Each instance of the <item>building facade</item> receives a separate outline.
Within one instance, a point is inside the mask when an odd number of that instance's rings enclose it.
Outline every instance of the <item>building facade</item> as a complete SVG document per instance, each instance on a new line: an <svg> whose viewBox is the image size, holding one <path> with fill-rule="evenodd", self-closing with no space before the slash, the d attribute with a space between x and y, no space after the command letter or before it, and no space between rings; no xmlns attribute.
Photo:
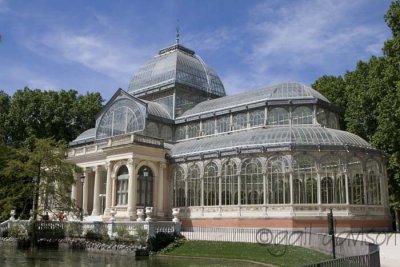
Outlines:
<svg viewBox="0 0 400 267"><path fill-rule="evenodd" d="M104 221L112 216L117 220L137 220L137 210L152 206L154 219L170 220L172 208L179 208L178 216L186 226L253 227L299 228L310 227L318 228L326 226L326 214L332 208L336 219L336 226L343 229L389 229L390 223L385 155L358 136L339 130L338 109L316 90L294 82L281 84L227 97L224 87L216 72L191 50L177 43L159 51L159 54L138 70L131 81L127 91L119 89L97 116L95 128L87 130L70 143L69 159L84 169L85 182L81 184L78 173L71 195L87 215L101 216Z"/></svg>

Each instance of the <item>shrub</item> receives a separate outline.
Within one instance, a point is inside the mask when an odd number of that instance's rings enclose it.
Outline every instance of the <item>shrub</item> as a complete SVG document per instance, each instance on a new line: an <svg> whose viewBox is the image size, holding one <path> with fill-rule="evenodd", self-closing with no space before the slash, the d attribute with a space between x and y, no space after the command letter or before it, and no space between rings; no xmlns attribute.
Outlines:
<svg viewBox="0 0 400 267"><path fill-rule="evenodd" d="M24 225L15 223L10 226L8 230L8 236L20 239L27 239L28 237L28 233L27 229Z"/></svg>
<svg viewBox="0 0 400 267"><path fill-rule="evenodd" d="M116 225L115 228L115 232L117 235L115 239L117 242L128 243L134 242L134 237L131 235L130 234L126 226L124 225Z"/></svg>
<svg viewBox="0 0 400 267"><path fill-rule="evenodd" d="M175 232L171 233L159 232L153 237L149 238L148 242L150 249L150 251L155 252L157 252L166 247L170 244L179 240L183 239L183 236Z"/></svg>
<svg viewBox="0 0 400 267"><path fill-rule="evenodd" d="M135 228L136 235L135 236L138 243L142 245L145 245L148 237L148 231L141 225L137 226Z"/></svg>
<svg viewBox="0 0 400 267"><path fill-rule="evenodd" d="M66 236L71 237L77 237L81 236L82 232L82 224L79 222L67 222L66 225L65 230Z"/></svg>

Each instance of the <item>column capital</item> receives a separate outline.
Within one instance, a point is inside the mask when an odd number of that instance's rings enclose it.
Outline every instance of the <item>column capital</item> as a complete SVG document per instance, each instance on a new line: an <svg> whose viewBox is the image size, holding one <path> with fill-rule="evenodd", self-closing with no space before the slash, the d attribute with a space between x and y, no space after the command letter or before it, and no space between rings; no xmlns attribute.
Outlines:
<svg viewBox="0 0 400 267"><path fill-rule="evenodd" d="M114 163L111 161L107 161L104 166L105 170L113 169L112 168Z"/></svg>

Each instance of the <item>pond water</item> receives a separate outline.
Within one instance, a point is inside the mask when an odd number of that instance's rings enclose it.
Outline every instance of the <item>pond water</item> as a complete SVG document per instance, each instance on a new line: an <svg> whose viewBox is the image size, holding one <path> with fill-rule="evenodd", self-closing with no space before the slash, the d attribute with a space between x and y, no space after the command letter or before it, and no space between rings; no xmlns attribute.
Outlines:
<svg viewBox="0 0 400 267"><path fill-rule="evenodd" d="M146 258L138 260L131 256L123 255L116 255L93 253L82 251L61 249L53 250L47 249L33 250L19 250L6 246L0 246L0 266L3 267L85 267L129 267L127 266L142 267L201 267L207 266L216 267L225 267L256 266L251 264L248 265L242 262L238 262L218 260L197 259L183 258L154 257Z"/></svg>

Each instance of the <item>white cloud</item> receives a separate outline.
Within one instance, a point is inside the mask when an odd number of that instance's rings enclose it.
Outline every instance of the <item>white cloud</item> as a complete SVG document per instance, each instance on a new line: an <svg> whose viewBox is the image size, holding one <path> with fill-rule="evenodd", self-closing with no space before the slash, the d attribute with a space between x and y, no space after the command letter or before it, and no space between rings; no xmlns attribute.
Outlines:
<svg viewBox="0 0 400 267"><path fill-rule="evenodd" d="M247 58L247 61L255 72L262 73L269 73L275 68L285 66L288 70L299 70L307 66L329 69L334 65L342 65L340 61L353 60L347 56L358 57L377 52L377 43L382 45L386 34L385 30L379 25L372 25L356 23L352 20L355 16L354 11L362 7L365 1L329 1L315 0L313 1L306 1L290 2L289 4L277 6L277 2L270 3L269 1L257 6L251 13L253 17L248 26L249 31L255 38L250 54Z"/></svg>
<svg viewBox="0 0 400 267"><path fill-rule="evenodd" d="M61 60L65 62L72 62L77 63L87 68L112 78L119 82L124 80L128 85L128 80L132 77L134 70L150 58L154 51L154 49L131 46L114 40L118 38L106 37L90 33L79 33L57 29L48 32L38 37L33 37L26 41L25 45L38 54L51 58L56 61Z"/></svg>

